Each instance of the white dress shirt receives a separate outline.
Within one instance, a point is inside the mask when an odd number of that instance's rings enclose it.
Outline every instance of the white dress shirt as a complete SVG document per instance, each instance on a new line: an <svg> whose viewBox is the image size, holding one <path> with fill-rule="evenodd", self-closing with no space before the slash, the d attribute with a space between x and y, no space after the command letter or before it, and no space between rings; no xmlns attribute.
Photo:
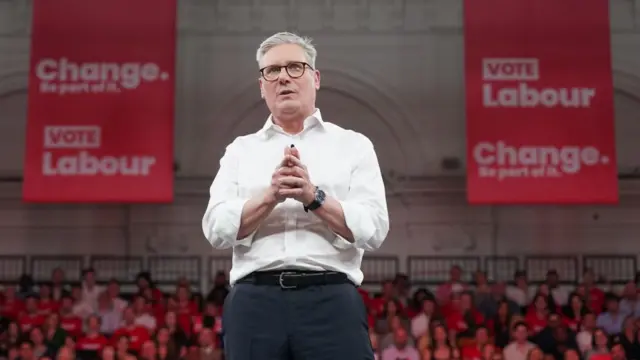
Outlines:
<svg viewBox="0 0 640 360"><path fill-rule="evenodd" d="M213 247L220 249L233 248L233 258L230 280L231 284L255 271L291 269L344 272L357 286L362 283L361 261L365 250L374 250L380 247L389 230L389 222L385 190L376 154L372 143L366 136L322 120L321 111L317 110L312 116L304 120L304 130L296 135L287 134L269 118L261 130L255 133L237 138L228 146L220 162L220 168L210 188L210 199L202 222L204 234ZM272 175L284 157L285 148L293 144L299 150L301 162L307 167L311 182L341 204L347 225L356 240L352 243L333 232L311 211L305 212L302 204L292 199L288 199L277 205L273 211L253 233L242 239L237 239L243 206L250 198L261 195L270 185Z"/></svg>

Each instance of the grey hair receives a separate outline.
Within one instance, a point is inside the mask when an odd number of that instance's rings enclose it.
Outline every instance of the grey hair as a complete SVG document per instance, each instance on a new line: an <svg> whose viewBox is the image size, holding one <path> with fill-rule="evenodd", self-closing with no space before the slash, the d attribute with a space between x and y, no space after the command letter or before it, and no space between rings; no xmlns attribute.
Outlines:
<svg viewBox="0 0 640 360"><path fill-rule="evenodd" d="M259 64L266 53L273 48L280 45L289 44L294 44L299 46L303 49L307 61L310 66L314 68L317 56L317 51L315 47L312 43L312 38L304 37L288 32L280 32L271 36L262 42L257 50L256 59Z"/></svg>

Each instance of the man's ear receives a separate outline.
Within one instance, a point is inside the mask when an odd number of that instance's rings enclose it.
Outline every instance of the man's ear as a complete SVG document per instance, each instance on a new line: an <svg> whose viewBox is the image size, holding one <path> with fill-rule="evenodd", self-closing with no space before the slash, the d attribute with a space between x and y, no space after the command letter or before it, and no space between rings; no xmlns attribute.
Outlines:
<svg viewBox="0 0 640 360"><path fill-rule="evenodd" d="M264 95L263 83L261 78L258 79L259 84L260 94L262 99L264 99L265 96Z"/></svg>
<svg viewBox="0 0 640 360"><path fill-rule="evenodd" d="M320 78L321 80L320 72L319 70L315 70L314 73L314 81L315 89L318 90L320 89Z"/></svg>

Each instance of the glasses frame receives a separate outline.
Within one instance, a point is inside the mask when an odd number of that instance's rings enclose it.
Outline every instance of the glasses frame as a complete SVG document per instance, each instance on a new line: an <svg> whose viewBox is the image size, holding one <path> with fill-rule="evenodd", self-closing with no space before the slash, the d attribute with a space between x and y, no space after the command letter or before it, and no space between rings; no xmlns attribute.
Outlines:
<svg viewBox="0 0 640 360"><path fill-rule="evenodd" d="M272 65L266 66L260 69L259 70L261 76L265 81L270 82L274 82L278 80L278 78L282 72L283 67L288 76L293 79L301 78L305 73L307 67L313 71L316 71L311 65L305 62L294 61L284 65ZM293 64L298 64L303 66L302 73L298 76L293 76L289 71L288 67ZM279 70L277 77L271 80L264 75L264 70L268 68L278 68Z"/></svg>

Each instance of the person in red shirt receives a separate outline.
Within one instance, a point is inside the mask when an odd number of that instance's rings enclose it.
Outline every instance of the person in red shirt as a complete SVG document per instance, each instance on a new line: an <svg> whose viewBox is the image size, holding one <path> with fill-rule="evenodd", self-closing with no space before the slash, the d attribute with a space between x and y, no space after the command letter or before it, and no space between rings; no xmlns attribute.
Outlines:
<svg viewBox="0 0 640 360"><path fill-rule="evenodd" d="M38 312L43 315L47 316L51 313L58 312L59 307L59 303L53 299L51 291L51 285L48 283L44 283L40 285L39 291Z"/></svg>
<svg viewBox="0 0 640 360"><path fill-rule="evenodd" d="M547 320L549 312L547 297L543 294L539 293L534 297L533 304L533 308L527 313L525 317L525 321L533 336L544 329L547 325Z"/></svg>
<svg viewBox="0 0 640 360"><path fill-rule="evenodd" d="M129 338L129 348L135 352L139 352L144 342L150 339L150 335L149 331L146 327L135 323L135 313L132 307L127 307L123 312L123 326L115 331L113 335L113 339L118 339L123 336Z"/></svg>
<svg viewBox="0 0 640 360"><path fill-rule="evenodd" d="M469 345L462 348L461 353L462 360L483 360L483 352L485 345L489 344L489 332L487 328L483 326L476 327L475 334L474 343Z"/></svg>
<svg viewBox="0 0 640 360"><path fill-rule="evenodd" d="M178 285L176 291L177 307L178 323L185 333L190 334L192 317L200 313L199 312L198 305L191 298L191 293L188 287L183 285Z"/></svg>
<svg viewBox="0 0 640 360"><path fill-rule="evenodd" d="M451 298L451 294L460 293L467 290L467 285L462 282L462 268L457 265L453 265L450 270L450 280L442 284L437 288L436 293L436 298L439 304L442 306L446 305Z"/></svg>
<svg viewBox="0 0 640 360"><path fill-rule="evenodd" d="M596 277L592 269L586 269L583 274L583 283L585 287L587 296L587 300L586 304L592 312L593 312L597 315L601 313L603 309L605 301L605 292L599 288L596 283Z"/></svg>
<svg viewBox="0 0 640 360"><path fill-rule="evenodd" d="M18 323L22 332L25 333L30 331L35 327L39 327L43 325L45 321L45 316L38 312L38 298L34 295L29 295L25 301L25 312L19 316Z"/></svg>
<svg viewBox="0 0 640 360"><path fill-rule="evenodd" d="M571 293L568 300L568 304L563 307L562 312L563 317L562 319L564 324L571 328L575 332L579 330L578 328L581 322L583 317L588 311L588 309L585 305L582 298L576 293Z"/></svg>
<svg viewBox="0 0 640 360"><path fill-rule="evenodd" d="M60 324L61 328L65 330L68 334L76 338L82 334L82 320L80 317L73 313L73 306L74 301L71 295L63 295L61 301L61 305L59 310L60 318Z"/></svg>
<svg viewBox="0 0 640 360"><path fill-rule="evenodd" d="M0 303L0 315L4 317L8 318L12 320L17 320L22 312L25 310L25 306L24 302L17 298L16 293L16 288L12 286L7 286L4 290L2 301Z"/></svg>
<svg viewBox="0 0 640 360"><path fill-rule="evenodd" d="M85 334L78 337L78 340L76 344L76 349L84 353L88 353L86 357L91 357L92 355L96 355L102 351L109 343L108 339L100 333L101 320L99 316L95 315L91 315L86 319L87 330Z"/></svg>
<svg viewBox="0 0 640 360"><path fill-rule="evenodd" d="M381 295L370 300L369 304L372 308L376 316L381 315L384 311L385 306L387 305L389 301L395 301L396 297L396 290L392 281L388 280L382 283L382 290Z"/></svg>
<svg viewBox="0 0 640 360"><path fill-rule="evenodd" d="M452 298L449 309L445 316L445 320L447 328L454 331L458 334L458 337L473 337L475 334L475 329L484 322L484 317L474 308L473 295L469 292L464 292L459 295L455 293L452 294Z"/></svg>
<svg viewBox="0 0 640 360"><path fill-rule="evenodd" d="M164 296L160 290L156 288L152 280L150 272L141 272L137 275L136 282L138 289L138 294L145 296L150 295L151 299L150 300L154 302L162 300ZM150 290L150 294L149 294L145 294L149 292L146 290Z"/></svg>

